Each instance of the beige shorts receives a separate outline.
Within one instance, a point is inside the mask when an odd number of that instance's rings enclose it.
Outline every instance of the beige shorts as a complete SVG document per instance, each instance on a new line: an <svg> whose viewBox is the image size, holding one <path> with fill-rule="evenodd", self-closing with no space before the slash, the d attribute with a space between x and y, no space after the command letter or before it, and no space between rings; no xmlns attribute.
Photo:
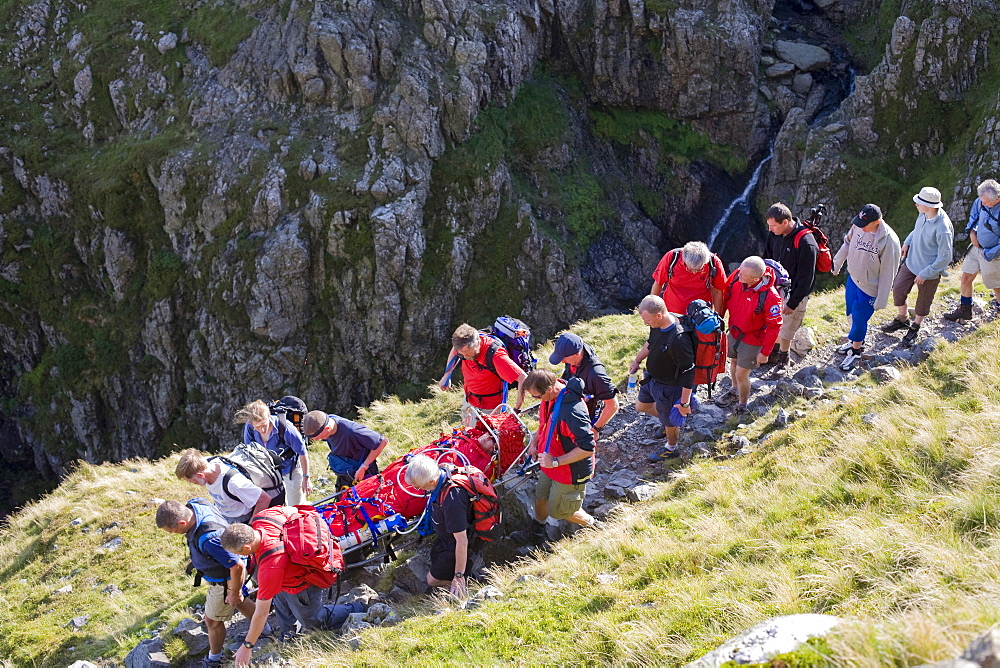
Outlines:
<svg viewBox="0 0 1000 668"><path fill-rule="evenodd" d="M984 257L981 249L974 246L971 246L963 262L962 269L963 273L974 274L981 273L984 286L988 289L995 289L1000 288L1000 258L992 261L987 261Z"/></svg>
<svg viewBox="0 0 1000 668"><path fill-rule="evenodd" d="M234 616L235 608L225 602L226 588L220 583L210 583L209 585L205 607L205 616L210 619L217 621L228 621Z"/></svg>
<svg viewBox="0 0 1000 668"><path fill-rule="evenodd" d="M779 333L779 339L792 340L797 330L801 327L805 314L809 296L806 296L792 312L790 315L782 314L782 324Z"/></svg>
<svg viewBox="0 0 1000 668"><path fill-rule="evenodd" d="M548 499L548 515L555 519L565 520L581 509L583 504L586 492L586 483L574 485L556 482L543 473L538 476L535 492L536 499Z"/></svg>

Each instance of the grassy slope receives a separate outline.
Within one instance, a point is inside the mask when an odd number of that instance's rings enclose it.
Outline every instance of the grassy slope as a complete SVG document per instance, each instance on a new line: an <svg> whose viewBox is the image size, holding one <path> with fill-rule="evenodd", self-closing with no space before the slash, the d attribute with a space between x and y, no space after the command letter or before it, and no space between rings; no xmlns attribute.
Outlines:
<svg viewBox="0 0 1000 668"><path fill-rule="evenodd" d="M828 643L838 662L859 665L890 662L906 665L953 655L974 634L1000 620L1000 562L994 553L1000 525L1000 451L992 436L1000 426L1000 414L993 410L1000 392L1000 364L994 359L999 328L991 323L959 344L943 347L921 368L905 372L903 381L856 398L818 408L746 458L696 463L662 488L653 502L624 509L605 530L562 542L553 555L501 569L495 577L508 599L474 612L431 615L435 602L420 603L402 626L364 633L365 652L352 654L331 635L317 634L289 650L296 665L478 663L677 663L691 659L759 620L775 614L816 611L858 619ZM160 461L81 467L49 496L12 516L0 536L0 653L17 665L64 665L77 658L122 657L145 633L177 618L203 595L182 575L182 541L154 529L152 497L187 498L195 490L172 479L173 457ZM389 399L362 411L362 419L387 432L397 453L434 437L455 415L457 393L440 393L428 401L408 405ZM643 334L636 317L610 316L573 327L596 345L618 381ZM834 292L813 299L810 320L825 339L836 335L840 297ZM98 550L98 545L120 534L125 545L114 553ZM65 627L71 618L85 613L91 619L80 633ZM766 430L765 418L747 430L752 441ZM125 593L111 598L100 591L112 583ZM615 583L597 584L597 573L614 573ZM322 451L312 452L315 470L324 466ZM96 530L116 521L121 525L99 535ZM71 594L51 593L71 583ZM871 412L877 416L870 425L860 418ZM516 582L525 573L540 579Z"/></svg>

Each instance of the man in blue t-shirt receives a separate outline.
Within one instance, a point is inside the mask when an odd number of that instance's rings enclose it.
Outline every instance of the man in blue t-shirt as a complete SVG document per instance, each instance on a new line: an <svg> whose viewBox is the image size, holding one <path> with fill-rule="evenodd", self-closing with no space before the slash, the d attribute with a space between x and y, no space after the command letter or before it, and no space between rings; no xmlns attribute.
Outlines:
<svg viewBox="0 0 1000 668"><path fill-rule="evenodd" d="M325 440L330 450L328 461L331 469L336 475L336 488L349 487L366 478L379 473L376 461L388 442L386 437L363 425L333 414L327 414L322 411L310 411L304 416L302 424L304 433L310 440Z"/></svg>
<svg viewBox="0 0 1000 668"><path fill-rule="evenodd" d="M209 642L209 654L203 665L209 668L221 666L226 632L225 622L230 620L237 609L249 619L254 615L255 603L241 596L245 572L245 558L222 549L220 537L227 524L226 520L208 500L198 497L191 500L186 504L171 500L164 501L157 509L156 523L159 528L171 533L185 535L192 564L202 579L209 583L205 607L205 621Z"/></svg>

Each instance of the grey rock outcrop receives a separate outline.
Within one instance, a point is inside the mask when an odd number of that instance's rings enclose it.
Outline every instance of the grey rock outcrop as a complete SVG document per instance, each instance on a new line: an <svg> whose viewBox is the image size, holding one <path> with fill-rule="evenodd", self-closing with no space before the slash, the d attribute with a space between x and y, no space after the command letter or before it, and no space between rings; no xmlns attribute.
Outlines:
<svg viewBox="0 0 1000 668"><path fill-rule="evenodd" d="M766 662L777 655L792 652L809 639L824 636L842 620L829 615L809 614L796 614L769 619L754 626L744 633L726 642L715 650L688 664L686 668L715 668L730 661L739 664L753 663L757 664Z"/></svg>

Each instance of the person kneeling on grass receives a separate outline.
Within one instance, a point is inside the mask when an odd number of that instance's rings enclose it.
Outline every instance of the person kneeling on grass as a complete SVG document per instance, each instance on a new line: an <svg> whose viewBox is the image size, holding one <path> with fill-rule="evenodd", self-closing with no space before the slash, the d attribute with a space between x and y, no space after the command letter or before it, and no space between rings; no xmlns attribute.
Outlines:
<svg viewBox="0 0 1000 668"><path fill-rule="evenodd" d="M595 436L584 399L583 381L575 377L564 383L549 370L537 369L528 373L524 381L524 389L532 398L540 400L538 429L529 442L529 454L539 462L541 471L535 489L535 517L530 528L510 535L514 541L541 546L546 540L545 524L549 516L583 526L594 526L594 518L582 509L587 481L593 477L596 465Z"/></svg>
<svg viewBox="0 0 1000 668"><path fill-rule="evenodd" d="M641 385L635 406L636 410L658 419L667 438L667 445L662 451L651 456L650 460L659 461L677 456L676 448L679 438L680 428L692 410L692 393L695 370L695 345L692 334L686 332L676 317L669 313L663 300L659 297L651 295L644 298L639 306L639 314L644 324L650 328L648 340L637 354L629 369L630 374L637 373L642 361L646 360L646 373Z"/></svg>
<svg viewBox="0 0 1000 668"><path fill-rule="evenodd" d="M249 665L254 645L266 631L266 621L273 605L280 631L287 635L317 629L336 629L341 627L351 613L365 611L366 607L361 601L348 604L323 604L328 589L335 581L344 564L336 541L329 533L329 529L313 508L283 506L266 509L253 518L250 525L234 524L226 528L220 539L223 548L233 554L253 557L258 585L256 605L249 616L250 624L243 642L233 658L236 666ZM327 554L327 560L323 566L294 563L289 554L290 545L284 525L290 521L319 527L316 543L299 546L298 560L306 553L313 556ZM299 524L298 536L306 535Z"/></svg>
<svg viewBox="0 0 1000 668"><path fill-rule="evenodd" d="M237 609L248 618L253 617L255 604L241 595L245 572L245 558L223 549L220 538L228 522L207 499L195 498L185 504L172 500L165 501L158 507L155 520L158 528L171 533L185 535L192 566L198 571L198 576L209 584L205 607L205 621L209 642L209 654L202 664L205 668L219 668L222 664L226 628L225 622L230 620ZM268 633L270 629L265 627L263 632Z"/></svg>

